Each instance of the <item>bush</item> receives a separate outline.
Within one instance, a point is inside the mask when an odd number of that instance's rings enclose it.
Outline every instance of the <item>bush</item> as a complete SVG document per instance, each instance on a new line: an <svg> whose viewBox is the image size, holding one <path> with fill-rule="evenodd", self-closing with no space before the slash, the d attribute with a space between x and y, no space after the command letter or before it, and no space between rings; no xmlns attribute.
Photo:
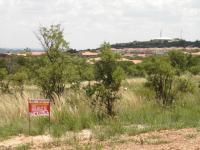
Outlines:
<svg viewBox="0 0 200 150"><path fill-rule="evenodd" d="M91 85L90 88L87 88L87 92L89 95L90 96L95 95L95 98L91 100L94 105L99 105L96 107L102 107L102 106L106 109L106 113L111 116L114 114L113 109L113 107L115 102L118 98L119 97L118 94L119 89L124 76L124 72L122 68L118 66L118 64L117 60L119 57L119 55L114 53L111 51L111 47L109 43L103 43L101 47L101 61L97 62L95 65L95 80L98 82L92 87L94 90L91 89Z"/></svg>
<svg viewBox="0 0 200 150"><path fill-rule="evenodd" d="M176 88L177 92L180 91L180 92L189 93L193 93L195 88L195 86L191 80L190 78L186 77L182 77L178 79L176 85L177 83Z"/></svg>
<svg viewBox="0 0 200 150"><path fill-rule="evenodd" d="M175 76L175 69L173 68L168 60L169 59L164 58L160 57L162 58L154 58L145 66L148 77L147 78L148 81L146 85L154 90L156 94L156 99L164 105L171 105L173 102L175 94L173 90L173 84Z"/></svg>
<svg viewBox="0 0 200 150"><path fill-rule="evenodd" d="M0 90L2 93L9 92L9 81L7 80L8 76L8 73L6 69L4 68L0 68Z"/></svg>
<svg viewBox="0 0 200 150"><path fill-rule="evenodd" d="M65 41L63 33L63 29L61 29L60 25L51 25L50 28L42 27L39 28L39 33L37 37L44 49L47 53L48 61L45 66L40 69L38 73L39 75L38 82L39 80L38 85L41 87L44 94L46 98L54 99L54 94L56 94L59 98L64 91L65 85L64 59L64 51L68 50L68 43Z"/></svg>
<svg viewBox="0 0 200 150"><path fill-rule="evenodd" d="M188 70L194 75L200 75L200 66L199 65L197 66L193 66Z"/></svg>
<svg viewBox="0 0 200 150"><path fill-rule="evenodd" d="M193 56L186 54L185 54L181 51L172 51L170 52L169 53L169 58L171 62L171 65L176 68L177 72L179 75L183 72L188 69L191 57Z"/></svg>

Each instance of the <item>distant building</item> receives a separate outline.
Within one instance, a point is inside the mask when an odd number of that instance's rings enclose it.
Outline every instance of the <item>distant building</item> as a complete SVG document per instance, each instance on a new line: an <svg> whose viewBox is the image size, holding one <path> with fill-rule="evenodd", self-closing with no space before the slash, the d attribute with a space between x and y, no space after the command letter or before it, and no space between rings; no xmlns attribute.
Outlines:
<svg viewBox="0 0 200 150"><path fill-rule="evenodd" d="M42 51L44 52L35 51L33 52L31 52L31 56L41 56L46 54L46 52Z"/></svg>
<svg viewBox="0 0 200 150"><path fill-rule="evenodd" d="M146 54L139 54L136 56L142 57L146 57Z"/></svg>
<svg viewBox="0 0 200 150"><path fill-rule="evenodd" d="M111 48L112 51L116 53L122 53L124 50L125 49L121 49Z"/></svg>
<svg viewBox="0 0 200 150"><path fill-rule="evenodd" d="M25 53L18 53L17 56L24 56L24 57L28 55Z"/></svg>
<svg viewBox="0 0 200 150"><path fill-rule="evenodd" d="M122 56L127 57L132 57L134 55L130 53L126 53Z"/></svg>
<svg viewBox="0 0 200 150"><path fill-rule="evenodd" d="M98 56L98 53L96 52L85 51L81 53L81 56L86 57L93 58Z"/></svg>

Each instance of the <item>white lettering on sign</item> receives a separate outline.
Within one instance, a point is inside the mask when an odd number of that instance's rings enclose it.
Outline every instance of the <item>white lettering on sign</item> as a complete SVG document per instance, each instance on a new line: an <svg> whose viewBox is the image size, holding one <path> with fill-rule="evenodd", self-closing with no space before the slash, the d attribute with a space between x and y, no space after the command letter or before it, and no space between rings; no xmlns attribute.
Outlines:
<svg viewBox="0 0 200 150"><path fill-rule="evenodd" d="M50 101L44 100L30 100L29 103L29 112L31 116L46 116L50 115Z"/></svg>

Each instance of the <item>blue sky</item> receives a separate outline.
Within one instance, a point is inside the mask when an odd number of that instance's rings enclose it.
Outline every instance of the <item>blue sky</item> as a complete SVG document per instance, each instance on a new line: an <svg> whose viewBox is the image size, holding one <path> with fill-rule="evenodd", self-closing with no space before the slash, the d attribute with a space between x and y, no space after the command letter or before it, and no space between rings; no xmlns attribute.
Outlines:
<svg viewBox="0 0 200 150"><path fill-rule="evenodd" d="M180 37L181 30L183 30L183 38L190 40L195 40L200 39L200 0L0 0L0 47L14 48L18 47L22 48L26 47L35 48L41 48L40 44L34 34L40 25L45 26L53 24L62 24L62 26L65 30L65 39L70 42L70 47L78 49L93 48L97 47L104 41L108 41L112 43L121 42L127 42L137 40L147 40L159 37L159 33L162 28L163 32L163 36L172 37Z"/></svg>

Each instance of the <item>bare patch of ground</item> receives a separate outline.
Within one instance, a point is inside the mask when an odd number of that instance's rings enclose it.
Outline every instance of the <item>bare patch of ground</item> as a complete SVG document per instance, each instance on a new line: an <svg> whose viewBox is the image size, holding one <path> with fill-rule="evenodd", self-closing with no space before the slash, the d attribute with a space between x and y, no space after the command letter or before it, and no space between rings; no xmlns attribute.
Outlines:
<svg viewBox="0 0 200 150"><path fill-rule="evenodd" d="M175 150L173 149L180 150L200 150L200 134L196 129L192 129L191 128L187 129L173 130L168 130L156 131L142 134L134 136L125 136L120 138L118 143L117 141L115 144L114 150L115 149L133 149L142 150L146 149L151 150Z"/></svg>
<svg viewBox="0 0 200 150"><path fill-rule="evenodd" d="M52 138L48 135L34 136L30 136L18 135L20 136L15 136L10 138L10 139L0 142L0 149L12 149L19 146L28 144L35 145L39 145L44 143L47 142L47 143L52 141Z"/></svg>
<svg viewBox="0 0 200 150"><path fill-rule="evenodd" d="M134 149L139 150L200 150L200 133L198 129L192 128L188 128L186 129L182 129L174 130L176 129L168 130L163 130L150 132L137 135L133 136L123 135L104 141L100 141L94 138L90 130L84 130L78 133L74 133L72 132L66 133L65 137L58 139L53 138L48 135L40 136L26 136L22 135L10 138L10 139L0 142L0 149L14 149L21 146L25 145L27 149L59 149L103 149L130 150Z"/></svg>

